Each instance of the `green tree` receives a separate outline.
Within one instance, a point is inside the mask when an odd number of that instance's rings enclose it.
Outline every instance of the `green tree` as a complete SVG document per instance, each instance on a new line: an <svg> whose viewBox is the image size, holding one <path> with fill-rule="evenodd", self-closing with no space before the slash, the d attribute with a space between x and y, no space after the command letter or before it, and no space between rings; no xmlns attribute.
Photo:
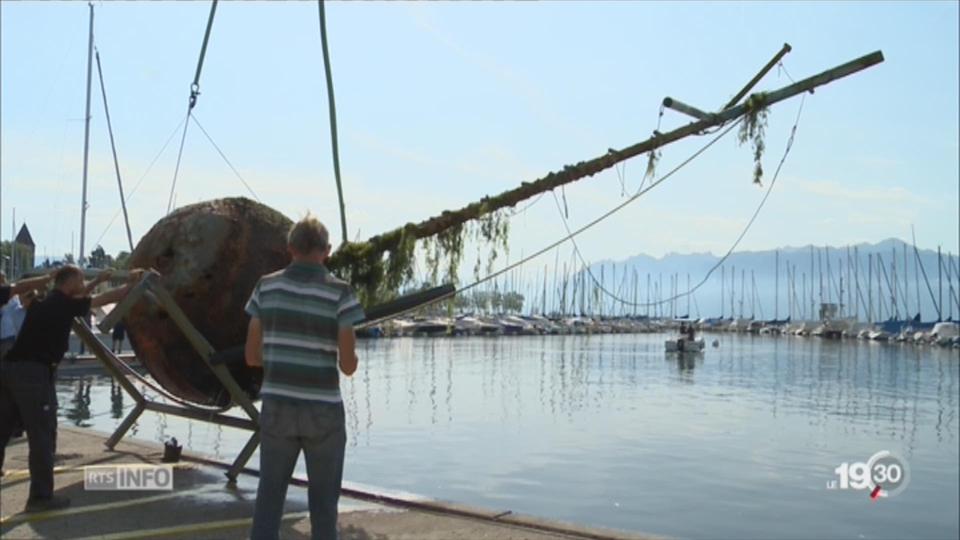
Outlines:
<svg viewBox="0 0 960 540"><path fill-rule="evenodd" d="M129 263L130 253L126 251L120 251L116 256L114 262L114 267L118 269L127 269Z"/></svg>
<svg viewBox="0 0 960 540"><path fill-rule="evenodd" d="M112 268L114 262L112 257L106 253L102 246L98 245L90 254L89 263L92 268Z"/></svg>
<svg viewBox="0 0 960 540"><path fill-rule="evenodd" d="M6 274L8 279L13 279L21 275L26 272L33 270L32 265L33 258L29 247L19 244L13 247L10 241L2 241L0 244L0 268ZM10 275L15 271L17 276ZM17 255L12 258L12 254Z"/></svg>
<svg viewBox="0 0 960 540"><path fill-rule="evenodd" d="M504 293L502 301L503 309L508 312L516 312L518 313L522 311L524 302L524 297L522 294L515 292Z"/></svg>

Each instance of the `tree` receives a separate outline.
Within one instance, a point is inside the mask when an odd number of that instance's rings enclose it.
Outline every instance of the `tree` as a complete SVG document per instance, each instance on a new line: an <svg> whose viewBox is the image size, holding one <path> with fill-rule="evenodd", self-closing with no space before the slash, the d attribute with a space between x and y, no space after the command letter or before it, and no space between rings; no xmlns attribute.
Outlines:
<svg viewBox="0 0 960 540"><path fill-rule="evenodd" d="M516 312L518 313L522 311L524 302L524 297L522 294L515 292L508 292L503 295L502 303L503 309L507 312Z"/></svg>
<svg viewBox="0 0 960 540"><path fill-rule="evenodd" d="M106 253L102 246L98 245L90 254L89 265L94 268L111 268L113 265L113 258Z"/></svg>
<svg viewBox="0 0 960 540"><path fill-rule="evenodd" d="M120 251L117 255L114 261L114 267L118 269L127 269L128 267L129 259L131 255L128 251Z"/></svg>

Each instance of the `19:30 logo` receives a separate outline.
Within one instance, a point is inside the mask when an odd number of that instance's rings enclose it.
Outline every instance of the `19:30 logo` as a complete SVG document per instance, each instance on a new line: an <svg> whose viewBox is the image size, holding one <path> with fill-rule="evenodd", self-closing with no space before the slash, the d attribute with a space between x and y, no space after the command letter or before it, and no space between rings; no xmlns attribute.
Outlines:
<svg viewBox="0 0 960 540"><path fill-rule="evenodd" d="M910 477L908 464L903 458L889 451L883 450L871 456L867 462L841 463L833 472L840 478L827 483L827 489L850 490L868 490L872 499L875 500L881 497L887 498L892 497L900 493L906 488Z"/></svg>

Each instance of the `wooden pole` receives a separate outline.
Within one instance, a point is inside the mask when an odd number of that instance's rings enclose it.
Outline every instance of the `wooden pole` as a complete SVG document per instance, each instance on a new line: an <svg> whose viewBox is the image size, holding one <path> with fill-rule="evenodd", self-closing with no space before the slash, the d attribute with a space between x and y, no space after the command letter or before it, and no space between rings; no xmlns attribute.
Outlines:
<svg viewBox="0 0 960 540"><path fill-rule="evenodd" d="M570 165L531 182L524 182L518 187L470 204L458 210L445 212L418 223L409 223L394 230L369 238L361 251L368 253L381 253L397 250L405 239L411 237L419 239L433 236L451 228L504 208L509 207L539 194L599 173L623 161L657 149L679 140L733 120L750 112L746 105L738 105L704 119L690 123L667 133L657 133L651 138L619 150L612 149L602 156ZM761 96L760 101L764 106L769 106L863 70L882 62L884 58L881 50L869 54ZM346 243L328 260L328 265L333 271L349 263L350 244Z"/></svg>

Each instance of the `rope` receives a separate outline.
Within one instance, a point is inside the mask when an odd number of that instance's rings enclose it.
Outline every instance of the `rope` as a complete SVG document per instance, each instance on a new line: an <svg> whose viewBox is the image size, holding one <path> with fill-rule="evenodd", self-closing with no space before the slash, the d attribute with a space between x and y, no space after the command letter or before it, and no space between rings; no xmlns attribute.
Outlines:
<svg viewBox="0 0 960 540"><path fill-rule="evenodd" d="M783 155L776 169L770 184L756 209L736 240L719 261L711 267L701 281L691 289L660 301L652 302L634 302L621 298L607 290L596 278L580 252L575 241L571 238L576 253L584 267L588 275L600 291L612 299L628 307L646 307L662 305L677 299L691 295L706 283L710 277L730 256L745 236L755 221L766 202L778 178L783 165L792 148L806 97L802 96L800 105ZM561 213L561 220L569 233L569 226ZM736 123L727 128L721 136L727 133Z"/></svg>
<svg viewBox="0 0 960 540"><path fill-rule="evenodd" d="M190 117L213 146L221 157L252 196L255 199L259 202L261 202L256 193L248 183L242 176L213 139L201 124L196 116L191 114Z"/></svg>
<svg viewBox="0 0 960 540"><path fill-rule="evenodd" d="M160 157L179 130L184 120L181 120L171 132L168 138L158 153L154 157L143 174L126 197L126 202L130 201L135 193ZM103 231L96 243L98 245L109 231L116 219L120 216L121 211L117 210Z"/></svg>
<svg viewBox="0 0 960 540"><path fill-rule="evenodd" d="M632 203L665 181L702 154L727 134L743 120L740 118L659 179L649 184L646 188L638 190L635 194L596 218L561 238L527 256L460 289L438 297L425 303L380 319L368 321L358 326L360 328L370 327L380 322L407 314L448 299L458 294L462 294L487 282L495 279L550 251L600 223Z"/></svg>
<svg viewBox="0 0 960 540"><path fill-rule="evenodd" d="M191 94L191 104L188 108L184 121L183 130L179 147L176 164L174 172L168 201L167 214L171 212L173 205L176 185L181 162L184 148L185 139L190 122L191 112L192 107L195 102L195 98Z"/></svg>
<svg viewBox="0 0 960 540"><path fill-rule="evenodd" d="M123 212L129 246L132 253L134 247L124 193L120 170L112 127L112 124L109 112L107 99L102 72L99 50L95 46L96 55L96 59L99 81L102 93L104 109L106 119L117 180L122 211Z"/></svg>
<svg viewBox="0 0 960 540"><path fill-rule="evenodd" d="M325 0L318 0L319 24L328 100L333 163L340 209L342 240L345 245L348 241L348 235L345 212L345 206L342 187L339 158L335 100L328 46L325 19Z"/></svg>

